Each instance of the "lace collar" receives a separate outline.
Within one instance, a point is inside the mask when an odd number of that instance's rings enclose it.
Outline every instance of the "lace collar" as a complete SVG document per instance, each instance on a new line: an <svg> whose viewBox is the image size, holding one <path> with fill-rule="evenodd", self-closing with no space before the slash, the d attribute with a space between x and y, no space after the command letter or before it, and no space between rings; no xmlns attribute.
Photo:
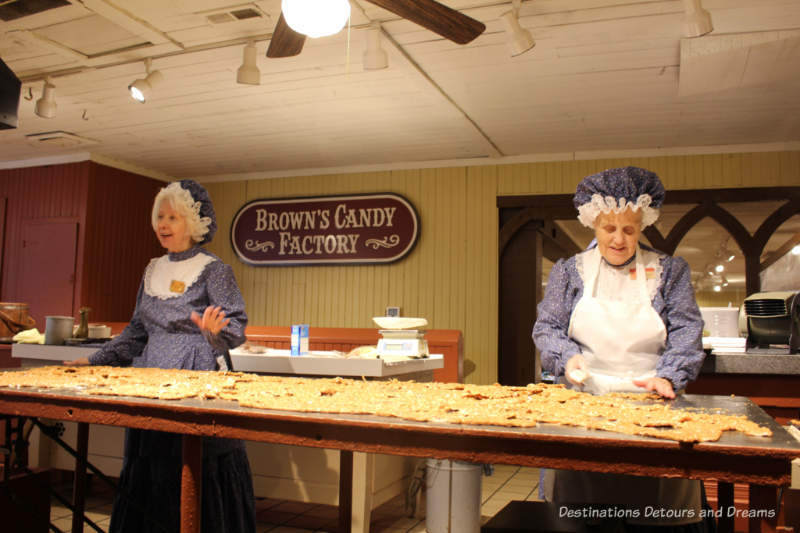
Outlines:
<svg viewBox="0 0 800 533"><path fill-rule="evenodd" d="M212 255L205 253L201 253L202 247L193 247L186 251L175 253L169 253L161 257L152 259L145 270L144 291L150 296L164 300L179 297L186 293L199 278L206 266L217 259Z"/></svg>

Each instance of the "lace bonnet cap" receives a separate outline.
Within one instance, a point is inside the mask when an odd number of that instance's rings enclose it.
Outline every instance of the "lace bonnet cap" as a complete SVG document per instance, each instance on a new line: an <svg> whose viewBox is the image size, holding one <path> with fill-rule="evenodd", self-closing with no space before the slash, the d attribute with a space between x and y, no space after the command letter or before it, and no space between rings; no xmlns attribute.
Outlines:
<svg viewBox="0 0 800 533"><path fill-rule="evenodd" d="M165 197L170 197L188 211L187 220L194 241L199 244L206 244L212 240L217 228L216 218L212 202L206 189L194 180L185 179L177 182L173 182L161 189L154 201L153 224L156 228L156 210Z"/></svg>
<svg viewBox="0 0 800 533"><path fill-rule="evenodd" d="M584 225L593 229L595 220L600 213L621 212L628 208L642 211L642 228L649 226L658 219L660 206L664 203L665 191L659 178L654 172L637 167L628 166L619 168L608 169L586 177L578 184L573 202L578 211L578 219Z"/></svg>

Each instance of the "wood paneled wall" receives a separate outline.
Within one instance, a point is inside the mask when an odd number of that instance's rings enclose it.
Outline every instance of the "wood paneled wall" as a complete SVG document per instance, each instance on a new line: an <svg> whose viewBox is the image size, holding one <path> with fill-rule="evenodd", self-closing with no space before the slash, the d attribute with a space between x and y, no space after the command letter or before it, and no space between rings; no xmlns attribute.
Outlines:
<svg viewBox="0 0 800 533"><path fill-rule="evenodd" d="M2 268L2 290L0 297L3 301L25 301L25 296L19 293L21 263L18 259L21 245L24 220L38 218L76 218L81 228L85 217L85 205L84 200L88 183L88 161L68 164L0 170L0 196L8 199L6 206L5 241ZM79 232L78 243L79 255L84 243Z"/></svg>
<svg viewBox="0 0 800 533"><path fill-rule="evenodd" d="M82 282L79 302L92 308L89 317L90 321L125 322L130 320L142 274L150 258L159 256L164 253L155 236L150 222L153 199L165 183L125 171L90 162L88 169L88 188L86 204L85 247L80 270Z"/></svg>
<svg viewBox="0 0 800 533"><path fill-rule="evenodd" d="M628 158L377 172L212 183L206 184L217 209L220 232L209 248L233 266L244 295L251 325L283 326L301 322L321 327L373 327L371 317L384 312L385 305L401 305L403 315L427 317L432 329L457 329L463 332L465 352L465 381L473 383L491 383L497 380L498 230L497 195L572 193L580 179L593 172L624 165L638 165L659 173L667 189L776 186L800 185L800 152L773 152ZM421 235L417 247L406 259L388 266L250 267L236 259L230 245L230 223L239 207L253 199L384 191L403 194L416 206L421 218Z"/></svg>
<svg viewBox="0 0 800 533"><path fill-rule="evenodd" d="M144 268L149 258L163 254L150 224L150 211L154 197L163 182L92 162L86 162L0 170L0 198L6 197L5 243L2 260L0 300L25 302L28 298L20 292L20 256L22 227L26 220L40 218L75 218L78 222L77 260L72 314L77 317L79 308L85 304L92 308L91 321L128 321L134 308L136 292ZM44 331L44 324L37 324L40 331Z"/></svg>

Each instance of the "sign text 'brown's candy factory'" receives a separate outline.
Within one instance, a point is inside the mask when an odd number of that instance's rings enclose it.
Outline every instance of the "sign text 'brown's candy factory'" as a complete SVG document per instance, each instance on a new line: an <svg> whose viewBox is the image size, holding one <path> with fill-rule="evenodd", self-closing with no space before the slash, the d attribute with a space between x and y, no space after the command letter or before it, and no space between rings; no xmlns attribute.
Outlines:
<svg viewBox="0 0 800 533"><path fill-rule="evenodd" d="M236 254L243 262L253 265L340 264L388 263L401 259L413 249L419 234L419 221L415 208L406 198L393 193L277 199L262 199L251 201L240 208L231 225L231 243Z"/></svg>

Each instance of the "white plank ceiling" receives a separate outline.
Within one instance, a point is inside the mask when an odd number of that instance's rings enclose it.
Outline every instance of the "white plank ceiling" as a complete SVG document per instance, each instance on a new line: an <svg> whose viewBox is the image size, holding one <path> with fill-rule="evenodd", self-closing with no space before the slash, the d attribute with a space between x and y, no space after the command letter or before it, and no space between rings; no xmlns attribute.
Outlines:
<svg viewBox="0 0 800 533"><path fill-rule="evenodd" d="M336 36L307 41L301 56L269 60L264 54L280 11L280 0L69 0L69 5L0 23L0 56L24 83L18 129L0 131L0 163L86 151L171 177L195 177L322 168L479 158L596 151L800 142L800 0L703 0L715 23L712 34L690 40L682 37L683 2L679 0L527 0L520 5L520 22L537 40L534 49L512 59L499 16L512 8L511 3L488 0L446 0L442 2L486 24L486 31L470 44L459 46L363 0L353 0L352 26ZM366 72L362 67L365 27L371 21L383 22L383 45L389 55L389 69ZM126 86L144 75L143 58L149 58L165 78L146 105L129 98ZM261 85L238 85L235 80L246 40L256 40ZM35 116L33 108L48 74L56 87L57 115L50 120ZM260 17L214 24L208 16L249 7ZM33 142L29 135L58 131L72 134L54 143Z"/></svg>

